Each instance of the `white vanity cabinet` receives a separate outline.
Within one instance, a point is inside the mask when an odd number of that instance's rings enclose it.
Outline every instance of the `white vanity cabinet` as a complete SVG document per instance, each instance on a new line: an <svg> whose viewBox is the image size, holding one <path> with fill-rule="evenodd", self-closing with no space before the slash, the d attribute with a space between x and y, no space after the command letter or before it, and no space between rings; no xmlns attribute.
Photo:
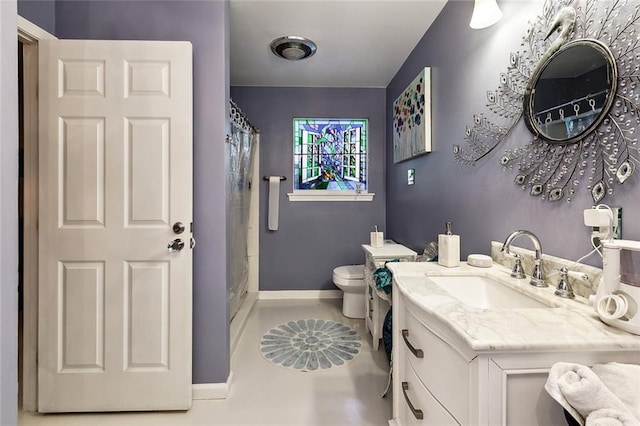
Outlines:
<svg viewBox="0 0 640 426"><path fill-rule="evenodd" d="M473 350L461 336L450 328L446 320L427 312L400 291L394 281L393 320L393 414L392 425L515 425L519 426L536 425L567 425L562 408L544 389L550 367L555 363L561 361L590 365L615 361L636 364L640 362L640 353L637 349L600 351L596 348L586 348L582 350L557 348L548 349L479 351Z"/></svg>
<svg viewBox="0 0 640 426"><path fill-rule="evenodd" d="M472 416L471 407L474 391L477 386L477 355L449 333L439 333L428 326L428 318L394 288L393 321L393 377L394 383L393 396L394 419L397 425L445 425L470 424Z"/></svg>
<svg viewBox="0 0 640 426"><path fill-rule="evenodd" d="M371 333L373 349L378 350L382 332L384 319L390 307L390 297L382 291L376 288L376 281L373 275L375 270L383 266L385 262L396 259L403 261L413 261L418 253L400 244L387 240L382 247L373 247L370 245L362 245L365 252L364 279L366 284L365 303L365 329Z"/></svg>

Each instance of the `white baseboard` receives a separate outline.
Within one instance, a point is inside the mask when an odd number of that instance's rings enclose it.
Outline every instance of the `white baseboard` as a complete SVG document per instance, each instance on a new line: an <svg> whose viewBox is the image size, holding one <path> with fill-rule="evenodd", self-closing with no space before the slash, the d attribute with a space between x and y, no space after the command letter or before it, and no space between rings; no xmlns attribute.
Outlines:
<svg viewBox="0 0 640 426"><path fill-rule="evenodd" d="M225 399L228 397L232 379L233 373L231 371L225 383L216 383L194 384L192 386L192 400L204 400Z"/></svg>
<svg viewBox="0 0 640 426"><path fill-rule="evenodd" d="M258 299L262 300L285 299L342 299L342 290L299 290L287 291L281 290L279 291L259 291L258 295Z"/></svg>

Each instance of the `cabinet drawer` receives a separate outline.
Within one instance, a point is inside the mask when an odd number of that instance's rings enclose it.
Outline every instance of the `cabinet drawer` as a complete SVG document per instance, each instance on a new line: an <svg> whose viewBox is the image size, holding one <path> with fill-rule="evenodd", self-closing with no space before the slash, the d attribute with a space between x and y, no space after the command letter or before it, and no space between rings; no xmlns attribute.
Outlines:
<svg viewBox="0 0 640 426"><path fill-rule="evenodd" d="M401 386L399 418L399 424L403 426L408 425L423 425L421 426L436 425L440 426L449 425L460 425L440 404L423 385L410 365L406 364L404 376L400 378L401 382ZM418 411L419 409L422 419L417 418L413 411ZM412 411L410 404L414 407ZM407 361L405 357L404 361Z"/></svg>
<svg viewBox="0 0 640 426"><path fill-rule="evenodd" d="M470 419L470 396L471 376L469 360L465 359L459 352L428 330L409 310L405 310L404 324L400 324L400 349L420 379L438 401L462 424L468 424ZM414 348L416 353L411 352L410 345Z"/></svg>

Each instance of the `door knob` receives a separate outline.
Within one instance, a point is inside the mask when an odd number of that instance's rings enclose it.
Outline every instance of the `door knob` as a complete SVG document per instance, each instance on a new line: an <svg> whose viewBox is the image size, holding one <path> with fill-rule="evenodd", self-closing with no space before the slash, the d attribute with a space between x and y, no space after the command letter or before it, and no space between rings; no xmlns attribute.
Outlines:
<svg viewBox="0 0 640 426"><path fill-rule="evenodd" d="M186 228L185 229L185 225L181 222L176 222L173 226L172 228L174 233L176 234L180 234L184 232Z"/></svg>
<svg viewBox="0 0 640 426"><path fill-rule="evenodd" d="M171 253L180 251L184 248L185 244L183 240L181 239L175 239L169 243L167 247L169 252Z"/></svg>

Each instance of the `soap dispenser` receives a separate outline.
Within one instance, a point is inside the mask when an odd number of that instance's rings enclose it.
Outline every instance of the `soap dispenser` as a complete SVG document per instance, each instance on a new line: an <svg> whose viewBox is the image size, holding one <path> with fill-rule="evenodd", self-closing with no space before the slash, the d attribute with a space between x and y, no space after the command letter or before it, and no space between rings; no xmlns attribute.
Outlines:
<svg viewBox="0 0 640 426"><path fill-rule="evenodd" d="M446 222L445 234L438 234L438 264L447 267L458 267L460 264L460 236L452 234L451 226L451 222Z"/></svg>

